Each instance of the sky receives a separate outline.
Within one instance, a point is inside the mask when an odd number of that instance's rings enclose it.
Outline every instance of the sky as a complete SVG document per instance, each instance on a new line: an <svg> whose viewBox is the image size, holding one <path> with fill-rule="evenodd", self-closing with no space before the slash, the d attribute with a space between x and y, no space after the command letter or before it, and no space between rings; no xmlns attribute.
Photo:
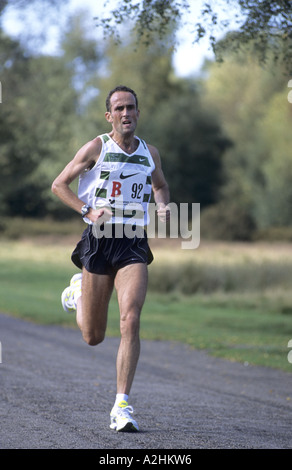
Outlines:
<svg viewBox="0 0 292 470"><path fill-rule="evenodd" d="M176 51L173 56L173 65L178 76L184 77L199 74L202 66L206 58L214 60L214 55L210 48L209 44L207 40L201 40L199 44L193 44L192 28L191 24L184 24L177 32L178 45ZM79 10L81 6L89 12L89 16L93 17L98 16L98 5L104 5L104 0L77 0L70 0L68 8L68 14L73 13ZM8 34L16 36L21 30L22 24L12 11L4 16L2 25ZM42 48L42 52L50 54L57 53L58 47L59 31L56 26L50 25L49 35L49 40ZM191 11L190 18L198 18L204 0L189 0ZM109 0L109 4L108 9L112 8L118 2L115 0ZM93 23L92 33L97 35L97 29Z"/></svg>

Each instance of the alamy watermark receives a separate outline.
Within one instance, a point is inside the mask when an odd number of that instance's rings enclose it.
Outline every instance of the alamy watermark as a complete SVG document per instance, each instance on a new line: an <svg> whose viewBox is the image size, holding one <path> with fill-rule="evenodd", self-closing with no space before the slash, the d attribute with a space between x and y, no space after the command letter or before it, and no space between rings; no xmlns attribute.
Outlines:
<svg viewBox="0 0 292 470"><path fill-rule="evenodd" d="M149 203L148 208L148 214L145 215L145 207L136 203L124 203L120 199L118 207L105 207L114 215L108 220L101 219L93 225L92 233L97 238L111 238L113 237L118 238L127 237L125 238L144 237L144 228L147 224L147 238L181 238L181 249L197 249L200 243L200 203L180 203L182 204L171 203L166 206L169 213L169 219L167 222L159 217L157 213L158 206L154 203Z"/></svg>
<svg viewBox="0 0 292 470"><path fill-rule="evenodd" d="M292 364L292 350L290 351L289 352L287 358L289 363ZM290 340L289 341L287 347L290 348L292 348L292 339Z"/></svg>
<svg viewBox="0 0 292 470"><path fill-rule="evenodd" d="M287 98L290 103L292 103L292 90L290 91L289 92ZM292 79L288 81L288 85L286 85L290 88L292 88Z"/></svg>

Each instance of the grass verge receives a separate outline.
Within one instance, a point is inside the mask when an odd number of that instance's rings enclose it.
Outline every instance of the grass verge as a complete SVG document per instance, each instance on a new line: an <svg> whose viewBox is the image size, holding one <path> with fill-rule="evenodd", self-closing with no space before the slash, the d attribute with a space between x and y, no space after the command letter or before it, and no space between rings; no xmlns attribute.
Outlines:
<svg viewBox="0 0 292 470"><path fill-rule="evenodd" d="M239 285L232 288L200 289L189 295L174 286L166 289L162 293L150 287L141 320L141 335L143 339L179 341L199 349L205 349L212 355L235 361L278 368L291 373L292 367L287 358L288 350L287 345L292 336L292 311L290 294L286 287L288 263L289 257L285 254L285 263L283 289L278 282L274 289L252 288L249 281L249 287L239 289L243 280L239 278ZM60 302L60 294L75 271L70 259L73 244L68 245L50 244L44 245L29 241L2 241L0 249L0 310L27 320L45 324L60 324L75 327L75 317L63 312ZM241 265L238 252L233 253L234 245L230 246L224 245L225 254L219 254L219 247L209 246L205 256L201 252L197 254L197 263L204 260L209 272L216 272L219 279L225 269L224 256L228 259L229 269L232 264L237 274L246 263L247 252L243 256ZM187 279L182 254L173 249L163 250L153 249L157 262L152 265L150 273L162 287L164 276L169 273L178 273ZM115 336L119 334L119 315L115 296L114 295L109 308L108 336ZM276 272L280 270L278 258L269 255L270 268ZM257 265L265 264L268 255L257 255ZM168 266L168 270L160 273L161 262ZM190 270L190 255L187 255L185 266ZM250 252L248 256L252 259L254 255ZM4 332L0 330L0 341ZM197 265L196 272L201 273Z"/></svg>

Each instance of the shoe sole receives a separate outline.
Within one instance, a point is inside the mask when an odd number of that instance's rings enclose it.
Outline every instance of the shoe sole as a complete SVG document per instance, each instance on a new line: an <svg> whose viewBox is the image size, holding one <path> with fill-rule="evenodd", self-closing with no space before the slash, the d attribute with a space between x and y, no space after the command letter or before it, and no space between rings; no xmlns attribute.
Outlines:
<svg viewBox="0 0 292 470"><path fill-rule="evenodd" d="M119 429L117 429L117 427L116 423L111 424L110 427L112 429L118 432L137 432L140 430L136 428L132 422L127 422L124 427Z"/></svg>

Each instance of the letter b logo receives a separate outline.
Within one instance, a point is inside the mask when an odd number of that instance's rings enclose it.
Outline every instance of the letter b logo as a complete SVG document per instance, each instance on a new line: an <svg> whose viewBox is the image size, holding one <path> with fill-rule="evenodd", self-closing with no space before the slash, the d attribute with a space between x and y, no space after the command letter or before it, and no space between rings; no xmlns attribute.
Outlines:
<svg viewBox="0 0 292 470"><path fill-rule="evenodd" d="M121 195L121 183L119 182L113 181L113 185L112 190L111 197L117 197Z"/></svg>

